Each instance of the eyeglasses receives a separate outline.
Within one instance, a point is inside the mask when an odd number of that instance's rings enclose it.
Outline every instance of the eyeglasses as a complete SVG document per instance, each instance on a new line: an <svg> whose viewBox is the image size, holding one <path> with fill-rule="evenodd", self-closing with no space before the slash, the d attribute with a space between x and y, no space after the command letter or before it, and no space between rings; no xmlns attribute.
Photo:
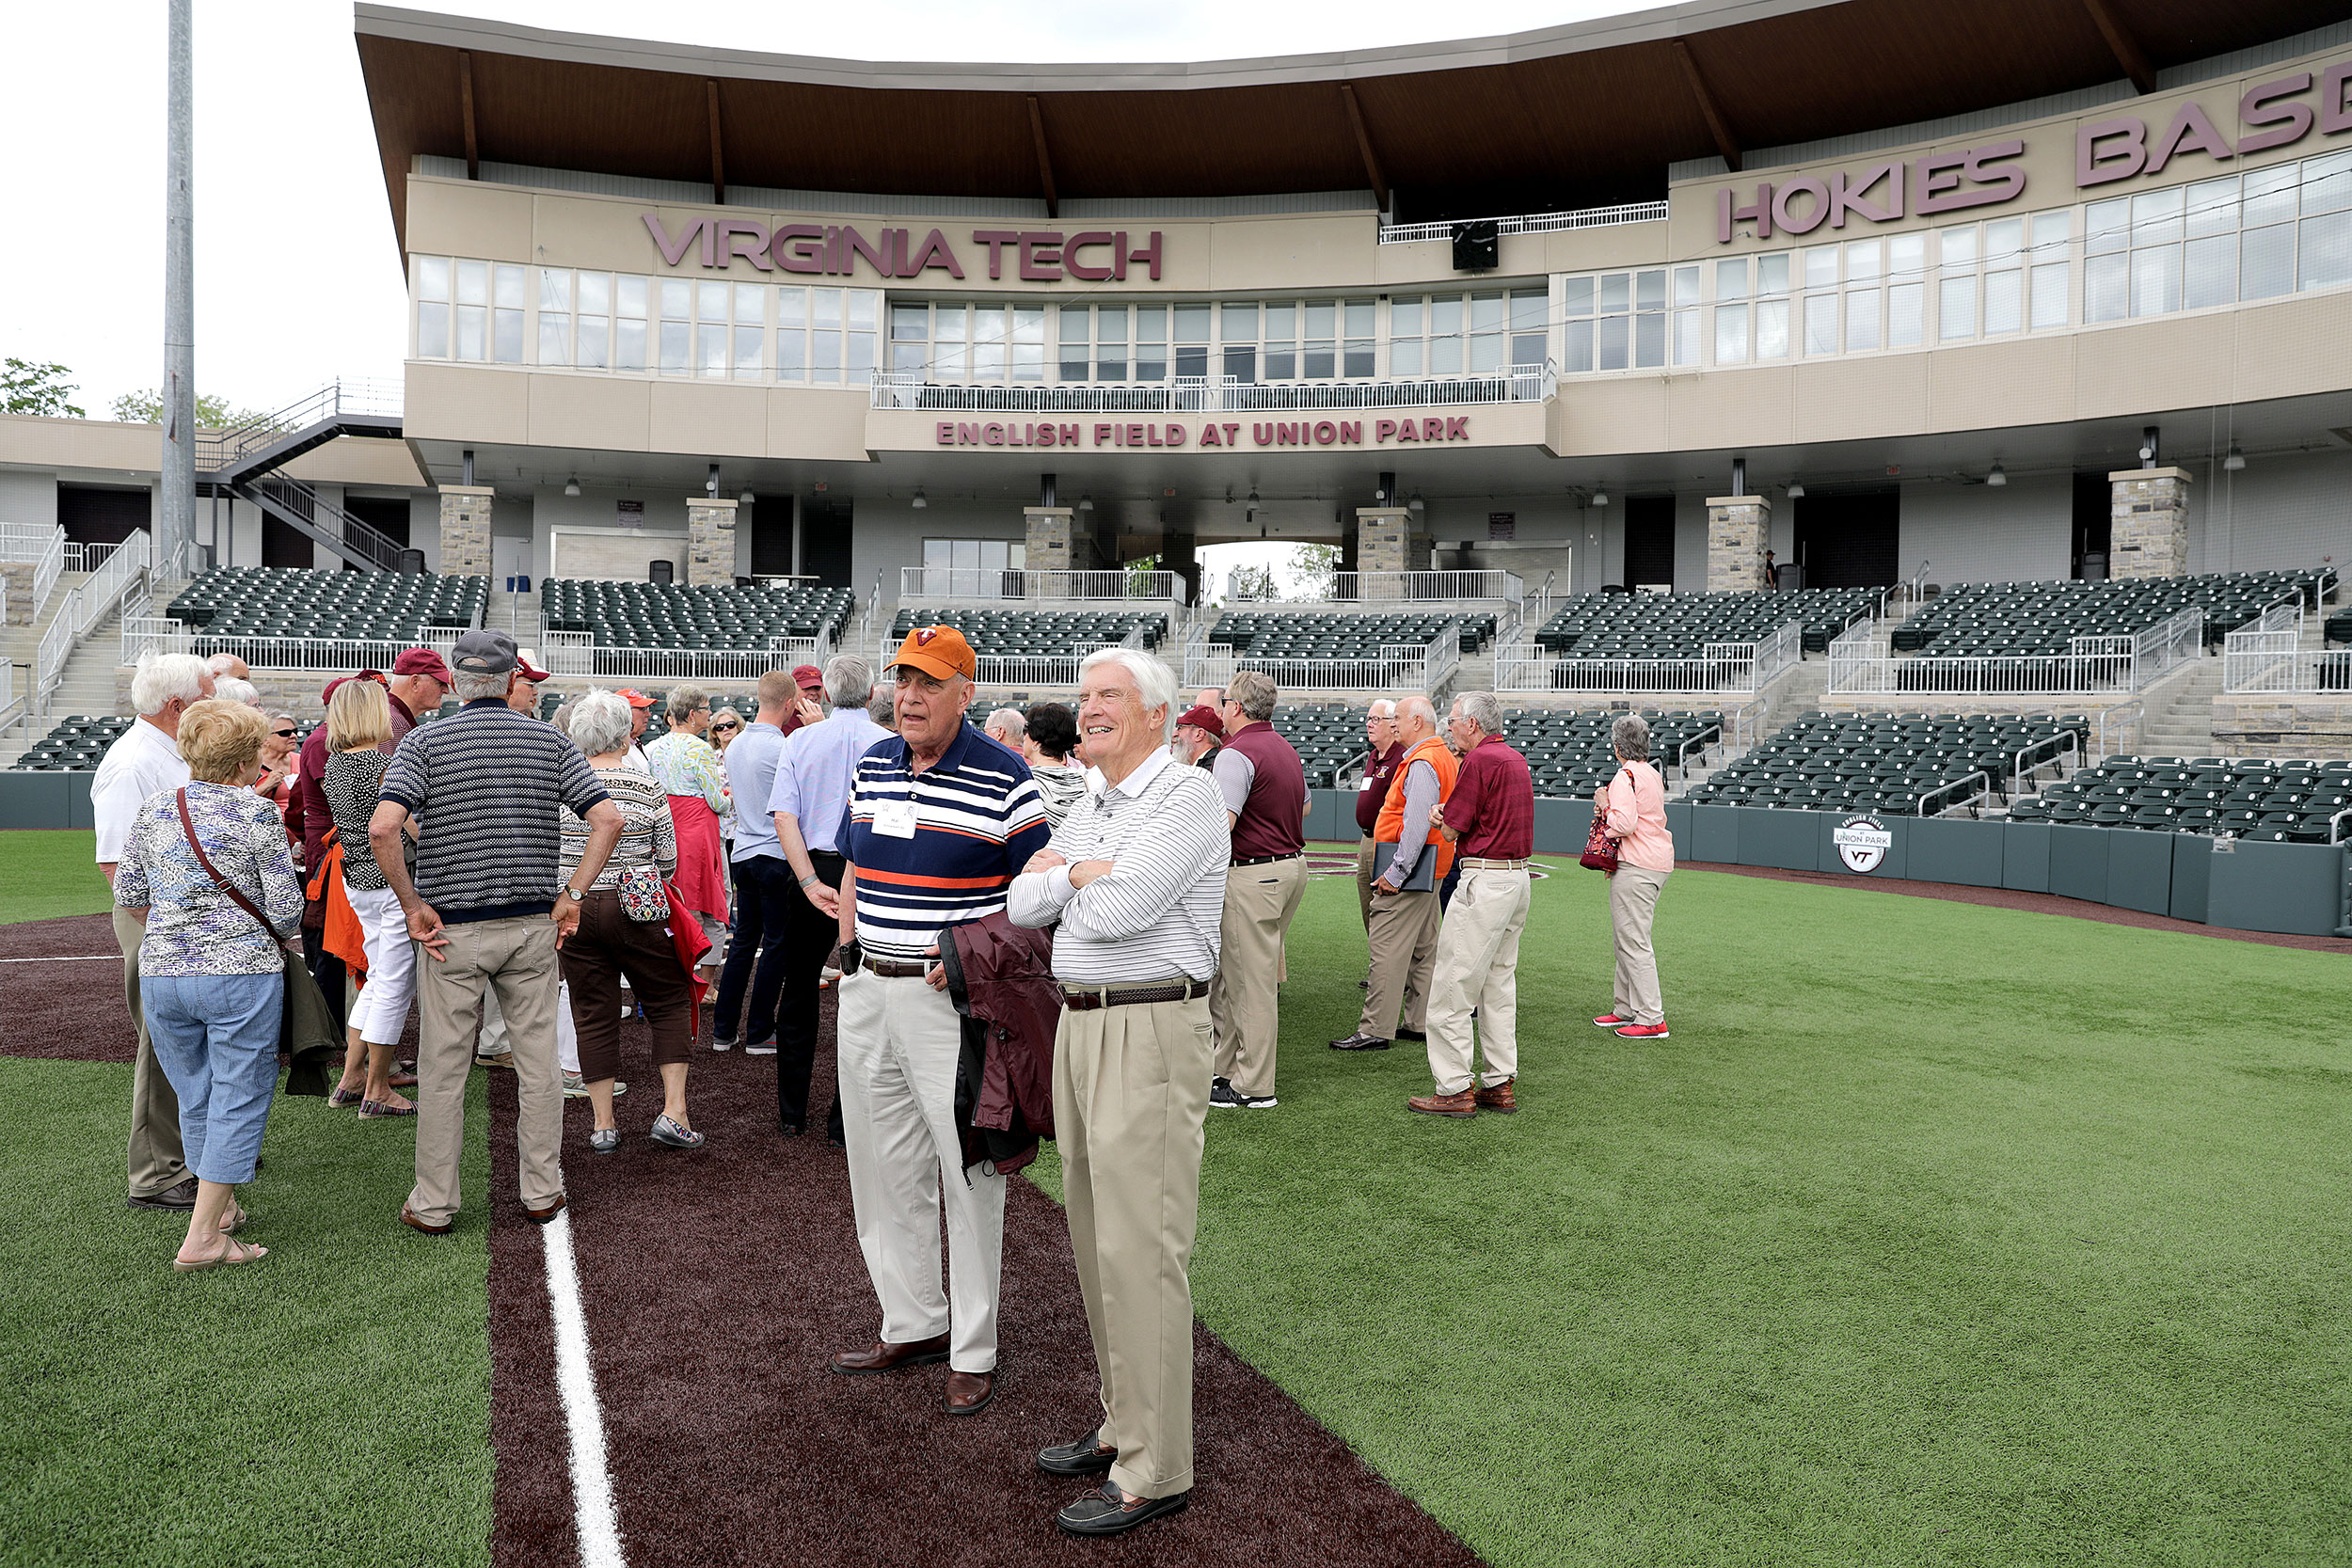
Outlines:
<svg viewBox="0 0 2352 1568"><path fill-rule="evenodd" d="M724 732L731 732L739 727L735 721L719 721L712 726L714 730Z"/></svg>
<svg viewBox="0 0 2352 1568"><path fill-rule="evenodd" d="M272 730L271 735L278 738L294 738L298 732L293 729Z"/></svg>

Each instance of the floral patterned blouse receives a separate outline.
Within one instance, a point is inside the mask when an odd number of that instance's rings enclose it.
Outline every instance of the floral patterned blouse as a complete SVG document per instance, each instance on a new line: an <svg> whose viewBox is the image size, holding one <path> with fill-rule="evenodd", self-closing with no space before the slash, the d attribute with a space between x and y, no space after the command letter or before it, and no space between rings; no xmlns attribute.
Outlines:
<svg viewBox="0 0 2352 1568"><path fill-rule="evenodd" d="M219 889L199 864L183 831L174 790L162 790L143 800L133 821L113 884L117 907L149 909L139 957L141 974L166 976L278 974L284 964L279 944ZM189 814L214 869L267 916L280 939L297 932L305 904L281 821L272 804L242 787L194 781L185 786Z"/></svg>
<svg viewBox="0 0 2352 1568"><path fill-rule="evenodd" d="M672 731L643 747L653 776L671 796L700 796L715 815L724 817L732 812L725 773L718 752L706 739L682 731Z"/></svg>

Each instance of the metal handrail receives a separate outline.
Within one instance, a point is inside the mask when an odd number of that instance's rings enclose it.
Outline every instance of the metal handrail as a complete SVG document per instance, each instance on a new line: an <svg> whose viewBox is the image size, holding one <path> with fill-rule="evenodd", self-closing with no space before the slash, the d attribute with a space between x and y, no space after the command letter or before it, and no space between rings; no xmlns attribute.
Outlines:
<svg viewBox="0 0 2352 1568"><path fill-rule="evenodd" d="M2132 715L2135 727L2135 751L2137 745L2137 729L2145 724L2145 699L2136 698L2128 702L2111 705L2099 713L2097 736L2098 761L2120 753L2109 744L2108 730L2111 721L2119 721L2126 712Z"/></svg>
<svg viewBox="0 0 2352 1568"><path fill-rule="evenodd" d="M1423 602L1460 603L1489 601L1508 606L1524 602L1525 583L1517 574L1498 569L1330 572L1326 578L1328 603L1375 604Z"/></svg>
<svg viewBox="0 0 2352 1568"><path fill-rule="evenodd" d="M2033 762L2030 766L2037 768L2048 762L2063 758L2070 752L2074 753L2075 769L2079 770L2082 765L2079 745L2074 731L2070 728L2058 736L2048 737L2022 748L2014 754L2008 793L2012 797L2024 793L2024 786L2028 777L2027 754L2064 742L2063 749ZM2060 767L2061 780L2067 773L2062 761Z"/></svg>
<svg viewBox="0 0 2352 1568"><path fill-rule="evenodd" d="M1956 806L1967 805L1989 797L1994 792L1990 775L1981 768L1967 775L1922 793L1917 802L1917 816L1923 819ZM1935 797L1965 786L1973 781L1980 781L1983 786L1974 796L1963 800L1956 800L1938 808L1938 813L1932 815L1928 809L1928 801Z"/></svg>
<svg viewBox="0 0 2352 1568"><path fill-rule="evenodd" d="M1346 412L1363 410L1541 403L1556 392L1557 367L1548 362L1543 367L1439 376L1316 381L1249 382L1232 375L1177 377L1139 384L930 381L923 372L874 371L868 387L871 409L971 414L1063 414ZM1077 445L1085 434L1075 424L1056 427L1051 436L989 420L958 439L995 450ZM1291 444L1305 448L1361 443L1364 433L1358 428L1352 440L1330 420L1298 428ZM1276 446L1278 435L1271 425L1251 436L1259 446ZM1152 426L1146 436L1163 441L1189 439L1180 426L1174 437ZM1112 438L1104 435L1095 444L1110 445Z"/></svg>
<svg viewBox="0 0 2352 1568"><path fill-rule="evenodd" d="M332 535L380 570L396 570L402 546L389 535L322 498L310 484L281 473L269 473L238 491L263 495L319 532Z"/></svg>
<svg viewBox="0 0 2352 1568"><path fill-rule="evenodd" d="M198 468L216 471L292 433L344 412L395 414L402 412L403 393L400 382L363 378L339 379L280 409L235 428L208 435L199 431L196 438Z"/></svg>
<svg viewBox="0 0 2352 1568"><path fill-rule="evenodd" d="M1378 230L1377 243L1384 245L1450 240L1456 226L1465 222L1496 224L1498 235L1556 232L1573 230L1667 220L1670 205L1665 199L1555 213L1515 214L1485 218L1403 225L1383 225Z"/></svg>
<svg viewBox="0 0 2352 1568"><path fill-rule="evenodd" d="M975 598L995 601L1092 602L1144 603L1157 606L1184 604L1184 578L1174 571L1134 571L1124 568L1085 571L910 566L900 568L900 604L925 599Z"/></svg>

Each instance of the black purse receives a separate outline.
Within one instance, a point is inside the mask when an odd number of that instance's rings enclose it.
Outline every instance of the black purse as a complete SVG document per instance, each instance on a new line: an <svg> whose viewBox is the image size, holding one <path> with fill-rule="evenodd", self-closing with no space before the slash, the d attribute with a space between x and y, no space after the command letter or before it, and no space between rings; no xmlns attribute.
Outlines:
<svg viewBox="0 0 2352 1568"><path fill-rule="evenodd" d="M255 905L215 870L199 844L183 786L175 796L183 831L200 867L225 895L258 922L273 943L281 947L284 993L278 1050L291 1057L284 1092L290 1096L324 1097L327 1096L326 1067L342 1043L324 996L299 952L285 950L268 920Z"/></svg>

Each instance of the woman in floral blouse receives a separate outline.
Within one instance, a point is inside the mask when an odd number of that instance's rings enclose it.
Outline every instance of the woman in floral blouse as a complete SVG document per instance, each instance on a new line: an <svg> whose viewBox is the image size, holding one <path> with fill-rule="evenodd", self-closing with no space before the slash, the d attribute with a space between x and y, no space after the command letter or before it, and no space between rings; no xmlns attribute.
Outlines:
<svg viewBox="0 0 2352 1568"><path fill-rule="evenodd" d="M186 1163L199 1180L197 1204L174 1265L181 1273L255 1261L269 1250L231 1237L246 1219L233 1188L252 1179L275 1085L284 978L281 946L297 938L304 903L282 826L272 804L253 793L269 722L252 706L208 699L185 709L177 739L193 779L183 789L160 791L141 803L114 880L115 903L145 927L138 956L141 1003L159 1061L178 1096Z"/></svg>

